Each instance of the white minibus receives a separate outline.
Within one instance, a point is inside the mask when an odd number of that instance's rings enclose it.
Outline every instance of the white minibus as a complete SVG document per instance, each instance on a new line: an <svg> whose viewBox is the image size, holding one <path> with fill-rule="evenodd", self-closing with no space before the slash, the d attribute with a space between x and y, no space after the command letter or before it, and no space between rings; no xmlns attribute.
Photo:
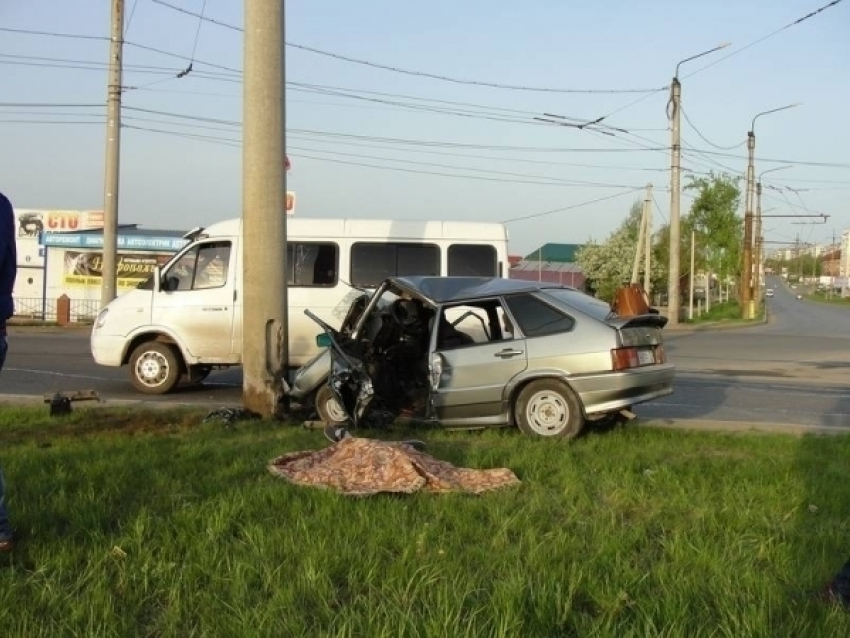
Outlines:
<svg viewBox="0 0 850 638"><path fill-rule="evenodd" d="M241 218L217 223L192 234L192 241L159 270L159 286L152 279L119 296L100 311L91 332L91 349L96 363L107 366L129 365L131 381L140 392L158 395L172 390L185 375L190 384L202 381L214 369L242 364L243 267ZM332 325L339 326L352 299L364 288L372 288L388 277L397 275L508 276L507 229L500 223L289 218L287 225L288 244L289 368L298 368L316 354L316 324L303 313L307 308Z"/></svg>

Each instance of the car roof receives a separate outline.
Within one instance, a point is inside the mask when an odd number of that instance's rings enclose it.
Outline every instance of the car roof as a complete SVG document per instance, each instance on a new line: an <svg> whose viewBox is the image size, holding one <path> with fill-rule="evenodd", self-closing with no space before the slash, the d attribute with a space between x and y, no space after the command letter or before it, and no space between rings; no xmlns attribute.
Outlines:
<svg viewBox="0 0 850 638"><path fill-rule="evenodd" d="M402 288L415 293L436 304L509 294L532 292L549 289L574 289L566 286L542 282L538 282L491 277L445 277L423 276L411 276L407 277L392 277L389 281Z"/></svg>

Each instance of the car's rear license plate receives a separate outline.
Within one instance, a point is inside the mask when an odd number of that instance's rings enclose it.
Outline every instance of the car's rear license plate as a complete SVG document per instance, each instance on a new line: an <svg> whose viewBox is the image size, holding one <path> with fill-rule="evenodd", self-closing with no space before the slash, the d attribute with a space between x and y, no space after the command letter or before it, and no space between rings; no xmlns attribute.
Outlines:
<svg viewBox="0 0 850 638"><path fill-rule="evenodd" d="M638 361L640 365L650 365L655 363L655 358L654 353L652 349L639 349L638 352Z"/></svg>

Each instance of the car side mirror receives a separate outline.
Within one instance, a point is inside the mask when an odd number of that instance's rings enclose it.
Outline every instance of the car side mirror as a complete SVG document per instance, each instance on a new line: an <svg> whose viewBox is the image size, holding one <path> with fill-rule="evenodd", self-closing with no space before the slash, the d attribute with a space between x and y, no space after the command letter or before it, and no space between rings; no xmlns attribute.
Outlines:
<svg viewBox="0 0 850 638"><path fill-rule="evenodd" d="M332 341L330 336L326 333L322 333L316 336L316 343L317 347L322 348L327 348L332 345Z"/></svg>

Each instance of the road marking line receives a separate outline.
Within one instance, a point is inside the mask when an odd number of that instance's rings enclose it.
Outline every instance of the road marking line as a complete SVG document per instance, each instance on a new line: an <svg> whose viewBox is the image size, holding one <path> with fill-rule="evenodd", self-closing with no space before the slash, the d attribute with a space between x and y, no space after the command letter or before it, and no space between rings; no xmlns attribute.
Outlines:
<svg viewBox="0 0 850 638"><path fill-rule="evenodd" d="M76 374L42 370L15 368L4 368L4 370L18 372L56 376L72 378L107 381L114 381L115 379L104 377Z"/></svg>

